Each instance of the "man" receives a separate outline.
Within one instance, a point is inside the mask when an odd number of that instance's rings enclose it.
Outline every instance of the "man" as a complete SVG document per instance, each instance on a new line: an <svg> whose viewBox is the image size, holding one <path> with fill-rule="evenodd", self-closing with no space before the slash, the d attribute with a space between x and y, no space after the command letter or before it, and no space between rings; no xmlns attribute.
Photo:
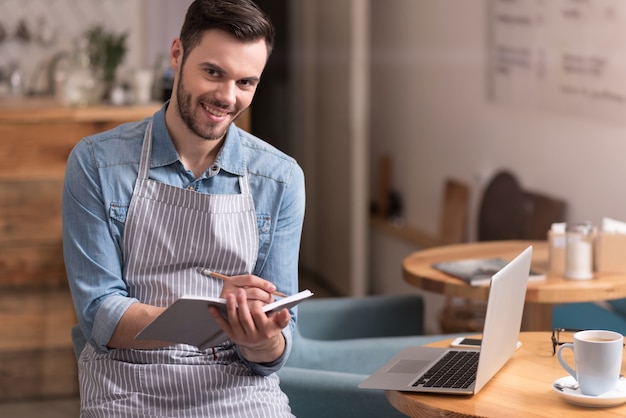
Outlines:
<svg viewBox="0 0 626 418"><path fill-rule="evenodd" d="M273 300L272 291L294 294L297 290L297 263L304 211L304 176L296 161L232 124L250 104L272 47L273 29L268 19L251 0L196 0L188 9L180 37L171 45L170 60L176 75L171 100L151 118L83 139L68 158L63 201L64 254L70 287L81 330L89 342L79 357L81 416L233 416L291 416L286 396L280 390L275 372L284 364L289 353L295 316L287 310L265 316L261 306ZM134 340L135 335L179 297L190 294L198 296L221 296L227 300L227 319L211 311L230 339L227 343L202 351L190 345ZM204 268L233 277L225 282L202 275Z"/></svg>

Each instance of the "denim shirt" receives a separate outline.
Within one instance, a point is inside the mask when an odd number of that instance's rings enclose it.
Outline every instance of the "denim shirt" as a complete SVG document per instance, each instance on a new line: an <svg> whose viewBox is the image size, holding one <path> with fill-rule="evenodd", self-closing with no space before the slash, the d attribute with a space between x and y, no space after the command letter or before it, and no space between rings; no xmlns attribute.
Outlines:
<svg viewBox="0 0 626 418"><path fill-rule="evenodd" d="M74 147L67 161L63 198L63 240L65 264L75 309L83 333L91 344L100 352L109 351L107 344L126 309L138 300L130 297L123 276L122 240L126 216L137 176L143 137L149 118L142 121L124 124L112 130L84 138ZM223 146L213 165L199 179L184 167L170 137L165 122L166 103L153 117L153 147L149 178L166 184L210 194L240 194L238 178L247 172L256 212L259 235L259 251L253 274L273 282L279 291L290 295L298 291L298 259L305 205L304 175L295 160L266 143L231 124ZM265 375L277 370L283 365L290 351L296 311L292 309L292 320L284 332L287 344L284 355L270 365L250 364L243 359L255 372Z"/></svg>

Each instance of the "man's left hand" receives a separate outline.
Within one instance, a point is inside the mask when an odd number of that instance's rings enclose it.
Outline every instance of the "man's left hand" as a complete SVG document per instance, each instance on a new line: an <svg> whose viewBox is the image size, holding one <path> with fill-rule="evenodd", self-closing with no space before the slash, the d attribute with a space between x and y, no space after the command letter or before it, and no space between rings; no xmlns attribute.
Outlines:
<svg viewBox="0 0 626 418"><path fill-rule="evenodd" d="M245 289L238 289L236 295L230 294L226 296L227 310L227 320L222 316L216 308L208 307L217 322L235 344L239 345L242 353L248 361L259 363L267 363L276 360L283 352L285 348L285 342L282 331L289 323L291 316L287 309L268 314L261 309L265 304L260 301L248 301Z"/></svg>

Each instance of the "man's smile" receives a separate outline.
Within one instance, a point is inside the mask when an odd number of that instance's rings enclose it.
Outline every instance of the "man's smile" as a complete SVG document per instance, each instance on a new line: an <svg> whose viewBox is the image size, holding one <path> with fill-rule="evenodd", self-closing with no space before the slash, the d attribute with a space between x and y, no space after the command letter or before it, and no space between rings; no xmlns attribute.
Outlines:
<svg viewBox="0 0 626 418"><path fill-rule="evenodd" d="M219 122L225 119L230 113L229 111L223 108L218 107L205 102L201 102L202 107L209 115L215 117L211 119L217 119L216 122Z"/></svg>

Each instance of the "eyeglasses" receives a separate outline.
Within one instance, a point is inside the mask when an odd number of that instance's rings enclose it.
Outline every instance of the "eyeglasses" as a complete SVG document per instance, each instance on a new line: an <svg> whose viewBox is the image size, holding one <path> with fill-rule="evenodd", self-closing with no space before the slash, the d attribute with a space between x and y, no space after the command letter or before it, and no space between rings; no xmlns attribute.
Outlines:
<svg viewBox="0 0 626 418"><path fill-rule="evenodd" d="M555 355L557 346L559 346L569 342L573 342L573 334L582 330L578 329L557 328L553 328L551 338L552 343L553 355Z"/></svg>

